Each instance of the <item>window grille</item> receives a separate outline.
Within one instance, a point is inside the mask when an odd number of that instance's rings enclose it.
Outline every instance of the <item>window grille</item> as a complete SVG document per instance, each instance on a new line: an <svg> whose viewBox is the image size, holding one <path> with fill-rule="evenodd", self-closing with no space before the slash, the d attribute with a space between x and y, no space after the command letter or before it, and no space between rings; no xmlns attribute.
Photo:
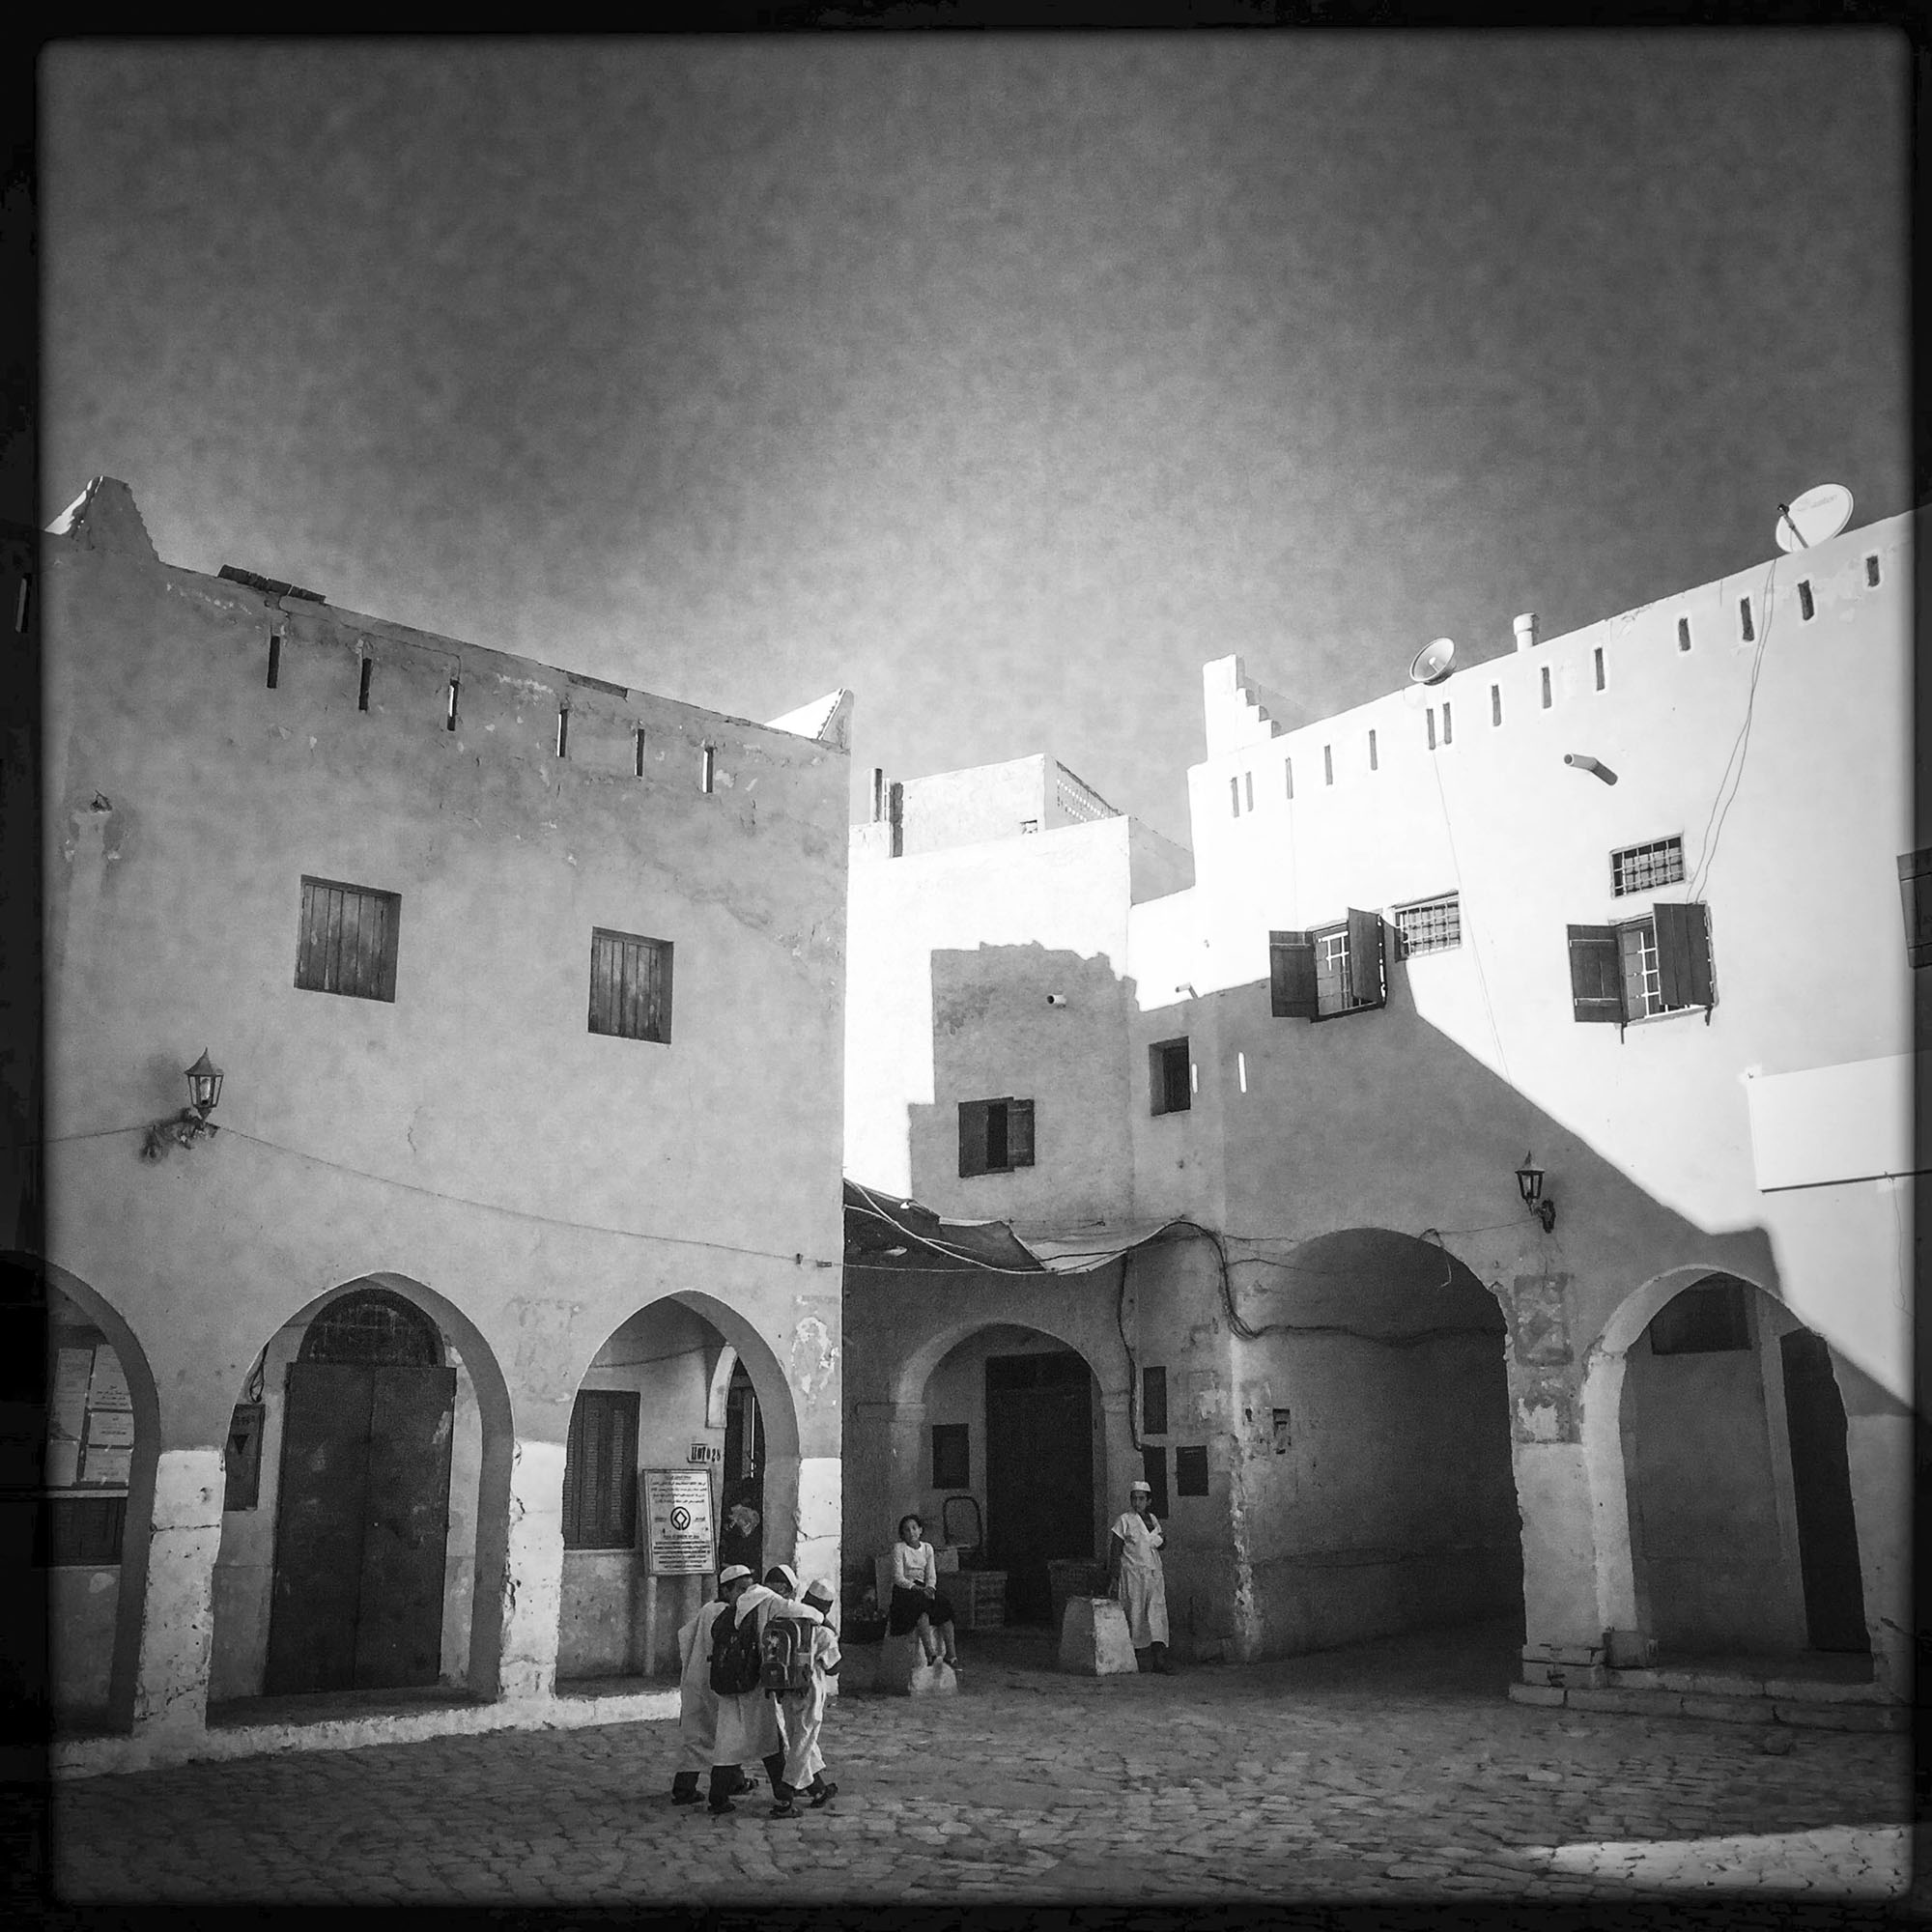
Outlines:
<svg viewBox="0 0 1932 1932"><path fill-rule="evenodd" d="M594 1034L668 1043L670 1022L672 950L671 942L593 927L589 993L588 1031Z"/></svg>
<svg viewBox="0 0 1932 1932"><path fill-rule="evenodd" d="M1461 938L1460 912L1460 894L1452 893L1433 899L1397 909L1395 915L1403 957L1460 947Z"/></svg>
<svg viewBox="0 0 1932 1932"><path fill-rule="evenodd" d="M303 875L295 987L394 1003L400 895Z"/></svg>
<svg viewBox="0 0 1932 1932"><path fill-rule="evenodd" d="M1622 896L1682 880L1685 876L1681 836L1672 837L1611 852L1610 859L1613 895Z"/></svg>

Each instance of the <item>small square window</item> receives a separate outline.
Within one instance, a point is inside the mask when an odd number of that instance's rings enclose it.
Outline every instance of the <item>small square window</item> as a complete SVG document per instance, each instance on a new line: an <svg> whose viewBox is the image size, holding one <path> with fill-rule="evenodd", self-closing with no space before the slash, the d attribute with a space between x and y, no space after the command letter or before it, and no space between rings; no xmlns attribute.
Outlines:
<svg viewBox="0 0 1932 1932"><path fill-rule="evenodd" d="M965 1424L938 1424L931 1428L931 1487L938 1490L963 1491L970 1488L969 1426Z"/></svg>
<svg viewBox="0 0 1932 1932"><path fill-rule="evenodd" d="M670 1028L672 950L671 942L593 927L587 1031L599 1035L668 1043Z"/></svg>
<svg viewBox="0 0 1932 1932"><path fill-rule="evenodd" d="M1001 1098L958 1103L959 1141L959 1172L962 1177L1006 1172L1035 1165L1034 1102L1030 1099Z"/></svg>
<svg viewBox="0 0 1932 1932"><path fill-rule="evenodd" d="M394 1003L400 909L400 895L304 875L301 880L301 904L295 980L296 988Z"/></svg>
<svg viewBox="0 0 1932 1932"><path fill-rule="evenodd" d="M1621 896L1652 890L1656 887L1683 880L1685 876L1681 837L1673 837L1613 851L1610 856L1613 896Z"/></svg>
<svg viewBox="0 0 1932 1932"><path fill-rule="evenodd" d="M1208 1451L1205 1446L1178 1448L1175 1453L1175 1492L1180 1496L1207 1496L1209 1492Z"/></svg>
<svg viewBox="0 0 1932 1932"><path fill-rule="evenodd" d="M1183 1037L1154 1044L1150 1047L1150 1066L1151 1113L1156 1116L1191 1110L1191 1082L1188 1039Z"/></svg>
<svg viewBox="0 0 1932 1932"><path fill-rule="evenodd" d="M1460 947L1460 894L1452 893L1425 901L1396 909L1395 922L1400 937L1402 953L1405 957Z"/></svg>

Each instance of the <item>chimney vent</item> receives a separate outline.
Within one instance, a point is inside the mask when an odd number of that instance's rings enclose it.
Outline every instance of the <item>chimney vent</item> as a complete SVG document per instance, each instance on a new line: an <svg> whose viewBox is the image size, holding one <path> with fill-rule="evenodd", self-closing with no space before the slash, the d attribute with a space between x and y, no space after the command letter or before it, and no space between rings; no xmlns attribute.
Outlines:
<svg viewBox="0 0 1932 1932"><path fill-rule="evenodd" d="M1538 617L1533 611L1516 616L1514 620L1515 640L1516 650L1521 652L1535 647L1539 643L1538 629Z"/></svg>

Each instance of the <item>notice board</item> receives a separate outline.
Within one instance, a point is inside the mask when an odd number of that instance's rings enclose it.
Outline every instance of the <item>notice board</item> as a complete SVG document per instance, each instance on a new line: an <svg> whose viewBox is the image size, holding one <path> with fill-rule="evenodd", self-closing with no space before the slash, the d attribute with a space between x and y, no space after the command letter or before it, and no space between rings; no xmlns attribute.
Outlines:
<svg viewBox="0 0 1932 1932"><path fill-rule="evenodd" d="M717 1569L711 1479L708 1468L646 1469L640 1472L645 1505L648 1575L655 1576L709 1575Z"/></svg>

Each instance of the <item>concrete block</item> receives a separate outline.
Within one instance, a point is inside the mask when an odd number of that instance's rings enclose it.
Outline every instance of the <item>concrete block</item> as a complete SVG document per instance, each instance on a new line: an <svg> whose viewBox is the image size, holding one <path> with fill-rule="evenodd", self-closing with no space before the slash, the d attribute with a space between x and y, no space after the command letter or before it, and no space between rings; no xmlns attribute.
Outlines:
<svg viewBox="0 0 1932 1932"><path fill-rule="evenodd" d="M1853 1683L1775 1678L1766 1680L1765 1693L1775 1701L1786 1701L1809 1704L1880 1704L1887 1701L1882 1688L1873 1682Z"/></svg>
<svg viewBox="0 0 1932 1932"><path fill-rule="evenodd" d="M1571 1688L1568 1692L1568 1702L1572 1708L1628 1715L1676 1714L1684 1701L1675 1693L1655 1690L1647 1691L1591 1688Z"/></svg>
<svg viewBox="0 0 1932 1932"><path fill-rule="evenodd" d="M1730 1722L1766 1723L1773 1721L1773 1708L1767 1700L1755 1697L1719 1696L1685 1693L1680 1699L1683 1715Z"/></svg>
<svg viewBox="0 0 1932 1932"><path fill-rule="evenodd" d="M1891 1731L1903 1728L1907 1708L1867 1705L1776 1702L1770 1707L1778 1721L1796 1726L1845 1731Z"/></svg>
<svg viewBox="0 0 1932 1932"><path fill-rule="evenodd" d="M1092 1675L1138 1673L1138 1665L1122 1607L1111 1598L1072 1597L1067 1602L1062 1616L1058 1661L1059 1669L1075 1674Z"/></svg>
<svg viewBox="0 0 1932 1932"><path fill-rule="evenodd" d="M1521 1665L1521 1681L1527 1685L1546 1686L1555 1681L1555 1673L1550 1665L1546 1662L1525 1660Z"/></svg>
<svg viewBox="0 0 1932 1932"><path fill-rule="evenodd" d="M1561 1706L1566 1702L1567 1692L1560 1687L1517 1682L1513 1682L1507 1686L1507 1694L1512 1701L1531 1705Z"/></svg>

